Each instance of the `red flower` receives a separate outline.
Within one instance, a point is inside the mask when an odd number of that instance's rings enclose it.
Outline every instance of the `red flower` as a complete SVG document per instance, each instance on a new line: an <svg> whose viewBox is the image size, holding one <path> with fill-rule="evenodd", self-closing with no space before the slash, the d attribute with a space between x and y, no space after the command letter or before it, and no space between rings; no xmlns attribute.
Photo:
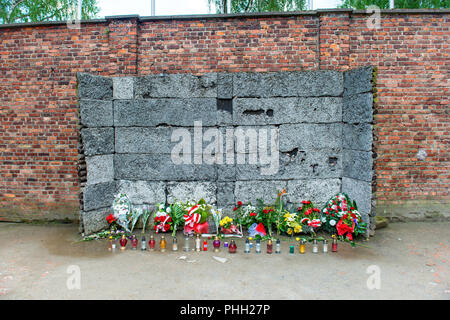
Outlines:
<svg viewBox="0 0 450 320"><path fill-rule="evenodd" d="M250 215L251 216L256 216L256 213L255 212L251 212Z"/></svg>
<svg viewBox="0 0 450 320"><path fill-rule="evenodd" d="M354 207L350 207L350 210L355 210L355 208Z"/></svg>
<svg viewBox="0 0 450 320"><path fill-rule="evenodd" d="M243 205L242 201L238 201L237 203L237 207L238 205L239 207Z"/></svg>
<svg viewBox="0 0 450 320"><path fill-rule="evenodd" d="M302 207L298 207L297 210L300 211L302 210Z"/></svg>
<svg viewBox="0 0 450 320"><path fill-rule="evenodd" d="M342 218L343 220L344 218L344 220L348 218L348 215L346 214L344 214Z"/></svg>
<svg viewBox="0 0 450 320"><path fill-rule="evenodd" d="M270 212L269 211L268 209L264 209L263 212L264 213L266 214Z"/></svg>
<svg viewBox="0 0 450 320"><path fill-rule="evenodd" d="M352 218L356 219L356 215L352 213L351 216Z"/></svg>
<svg viewBox="0 0 450 320"><path fill-rule="evenodd" d="M237 207L235 207L234 206L233 211L236 211L237 209Z"/></svg>
<svg viewBox="0 0 450 320"><path fill-rule="evenodd" d="M115 221L116 221L113 215L114 214L110 214L106 219L109 224L110 224Z"/></svg>
<svg viewBox="0 0 450 320"><path fill-rule="evenodd" d="M311 201L304 200L303 199L302 204L311 204Z"/></svg>

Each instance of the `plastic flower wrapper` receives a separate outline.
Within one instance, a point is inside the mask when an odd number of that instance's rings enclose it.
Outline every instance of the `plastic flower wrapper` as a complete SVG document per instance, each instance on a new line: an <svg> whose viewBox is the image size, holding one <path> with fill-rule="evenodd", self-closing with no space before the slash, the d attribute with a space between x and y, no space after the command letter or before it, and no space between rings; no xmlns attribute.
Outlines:
<svg viewBox="0 0 450 320"><path fill-rule="evenodd" d="M221 209L217 209L212 212L212 215L216 230L216 234L219 235L219 228L220 222L222 218L223 210Z"/></svg>
<svg viewBox="0 0 450 320"><path fill-rule="evenodd" d="M356 202L351 200L345 193L339 193L328 201L321 213L321 221L325 230L328 232L335 234L337 233L340 239L350 241L354 246L354 236L366 232L366 224L362 220L361 214L358 212Z"/></svg>
<svg viewBox="0 0 450 320"><path fill-rule="evenodd" d="M248 232L250 237L255 237L258 235L262 237L265 237L267 234L264 225L261 223L254 223L248 228Z"/></svg>
<svg viewBox="0 0 450 320"><path fill-rule="evenodd" d="M123 193L119 193L115 198L112 205L113 209L113 216L117 224L126 231L130 233L129 225L131 217L132 211L132 206L130 201L127 195Z"/></svg>

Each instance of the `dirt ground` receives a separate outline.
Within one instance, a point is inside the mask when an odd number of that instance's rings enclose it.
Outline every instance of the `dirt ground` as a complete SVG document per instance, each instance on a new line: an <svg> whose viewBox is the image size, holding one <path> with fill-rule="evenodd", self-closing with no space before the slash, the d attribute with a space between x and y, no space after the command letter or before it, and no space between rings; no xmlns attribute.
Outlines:
<svg viewBox="0 0 450 320"><path fill-rule="evenodd" d="M171 237L167 236L170 249L166 253L128 250L113 253L108 251L106 240L76 243L80 238L77 225L35 225L0 223L0 299L439 299L446 300L450 299L449 236L450 222L417 223L394 223L379 231L367 242L361 243L371 248L361 247L351 248L348 244L339 243L339 252L312 254L310 245L305 255L299 255L297 246L294 255L288 255L288 247L293 243L287 238L283 238L281 254L266 255L264 242L262 254L243 254L243 239L238 239L238 254L232 255L223 249L220 253L206 252L196 253L170 252ZM228 258L225 263L217 262L212 256ZM178 238L180 247L184 244L180 233Z"/></svg>

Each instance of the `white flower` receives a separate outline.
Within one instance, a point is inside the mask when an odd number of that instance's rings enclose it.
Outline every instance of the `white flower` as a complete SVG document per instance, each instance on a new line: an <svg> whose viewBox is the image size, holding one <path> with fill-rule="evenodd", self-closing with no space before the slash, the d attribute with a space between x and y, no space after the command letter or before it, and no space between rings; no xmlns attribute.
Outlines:
<svg viewBox="0 0 450 320"><path fill-rule="evenodd" d="M322 217L321 221L324 223L326 222L326 217Z"/></svg>
<svg viewBox="0 0 450 320"><path fill-rule="evenodd" d="M160 204L159 207L160 210L164 210L164 206L165 208L164 204Z"/></svg>
<svg viewBox="0 0 450 320"><path fill-rule="evenodd" d="M167 207L166 210L167 213L170 213L171 212L171 208L169 207Z"/></svg>
<svg viewBox="0 0 450 320"><path fill-rule="evenodd" d="M329 223L331 226L335 226L336 225L336 221L332 219L332 221L331 219Z"/></svg>

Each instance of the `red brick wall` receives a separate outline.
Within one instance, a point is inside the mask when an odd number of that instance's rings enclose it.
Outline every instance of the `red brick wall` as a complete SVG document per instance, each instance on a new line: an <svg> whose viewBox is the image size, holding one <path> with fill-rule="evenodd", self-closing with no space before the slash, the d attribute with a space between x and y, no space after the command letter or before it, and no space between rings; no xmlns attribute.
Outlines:
<svg viewBox="0 0 450 320"><path fill-rule="evenodd" d="M229 18L209 18L141 20L135 17L82 24L80 30L68 29L66 25L30 26L0 28L0 220L18 221L33 219L76 219L78 214L78 190L77 158L78 124L76 89L76 73L80 71L108 75L163 73L202 73L219 71L232 72L250 71L255 72L330 69L346 70L357 66L372 65L378 68L377 82L378 92L375 120L376 152L376 194L378 214L391 213L397 216L424 218L423 211L434 218L437 212L450 214L446 206L450 203L449 118L449 71L450 13L381 14L381 28L373 30L366 26L368 16L348 11L334 11L315 14ZM417 160L416 153L423 148L428 155L424 161Z"/></svg>

